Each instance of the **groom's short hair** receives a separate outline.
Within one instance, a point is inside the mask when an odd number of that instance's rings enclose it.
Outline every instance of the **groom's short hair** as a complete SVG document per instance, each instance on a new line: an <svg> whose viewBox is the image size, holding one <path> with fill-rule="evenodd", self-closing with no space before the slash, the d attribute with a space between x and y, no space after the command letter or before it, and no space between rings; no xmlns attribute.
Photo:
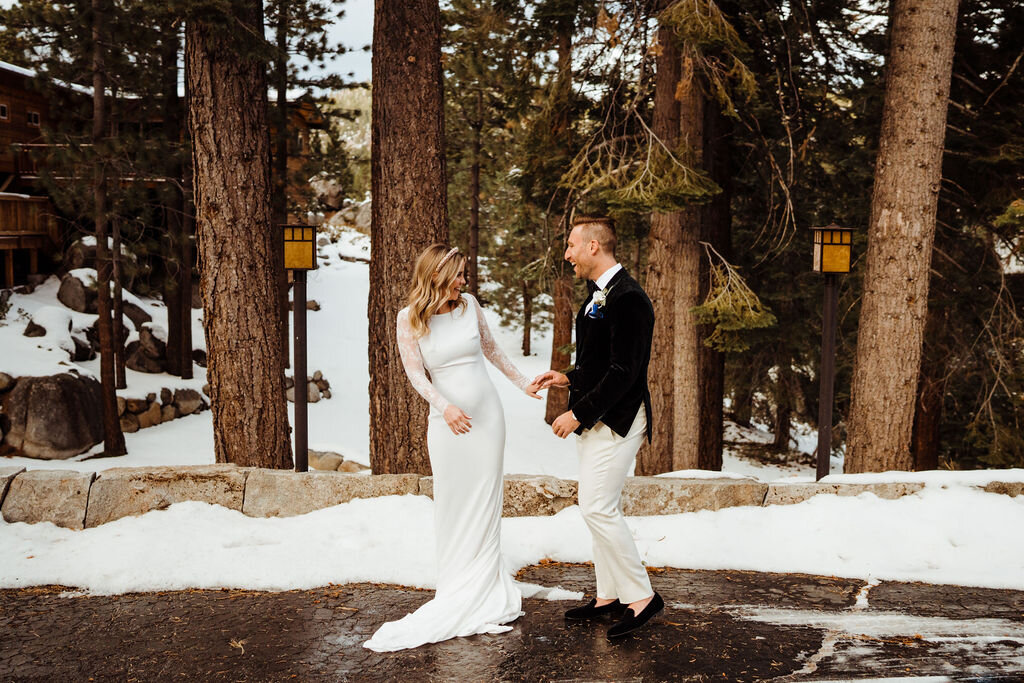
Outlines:
<svg viewBox="0 0 1024 683"><path fill-rule="evenodd" d="M572 218L572 227L583 226L582 230L586 240L597 240L604 251L614 254L617 242L614 219L606 216L595 216L583 215Z"/></svg>

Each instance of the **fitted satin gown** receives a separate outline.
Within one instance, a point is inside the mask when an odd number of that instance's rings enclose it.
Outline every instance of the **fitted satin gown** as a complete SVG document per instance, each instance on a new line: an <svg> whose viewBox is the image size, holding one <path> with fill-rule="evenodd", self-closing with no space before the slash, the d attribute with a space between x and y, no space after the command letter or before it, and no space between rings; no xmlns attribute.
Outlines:
<svg viewBox="0 0 1024 683"><path fill-rule="evenodd" d="M398 341L404 367L413 386L431 405L427 431L427 444L432 469L438 581L434 599L399 620L384 624L363 646L376 651L395 651L462 636L509 631L508 623L521 616L521 594L512 577L503 570L500 549L500 531L503 491L503 456L505 440L505 424L502 404L484 366L485 356L522 390L530 383L495 344L476 298L462 293L465 307L431 317L428 334L416 340L409 323L407 308L398 313ZM471 431L455 435L443 419L443 411L451 403L471 417Z"/></svg>

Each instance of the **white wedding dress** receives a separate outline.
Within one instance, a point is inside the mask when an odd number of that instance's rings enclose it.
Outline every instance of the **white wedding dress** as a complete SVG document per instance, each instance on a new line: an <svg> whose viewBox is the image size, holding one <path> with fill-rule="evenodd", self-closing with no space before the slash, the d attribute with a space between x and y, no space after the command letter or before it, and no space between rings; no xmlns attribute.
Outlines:
<svg viewBox="0 0 1024 683"><path fill-rule="evenodd" d="M416 340L405 308L398 314L397 337L404 368L414 388L431 404L427 433L427 443L433 475L434 521L436 540L437 580L435 597L410 615L381 626L364 647L380 652L411 648L456 637L509 631L507 624L521 616L521 594L512 577L503 570L500 548L505 430L503 407L483 361L485 357L522 390L530 381L520 373L495 343L478 302L470 294L462 294L466 307L431 317L428 334ZM471 429L467 434L454 435L442 417L449 403L461 408L471 419Z"/></svg>

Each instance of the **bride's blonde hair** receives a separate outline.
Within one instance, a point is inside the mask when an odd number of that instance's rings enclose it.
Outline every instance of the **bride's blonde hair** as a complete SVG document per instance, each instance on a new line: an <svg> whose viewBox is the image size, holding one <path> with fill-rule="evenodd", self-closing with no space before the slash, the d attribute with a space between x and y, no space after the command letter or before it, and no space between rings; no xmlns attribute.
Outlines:
<svg viewBox="0 0 1024 683"><path fill-rule="evenodd" d="M438 243L426 248L419 256L415 262L408 302L410 325L416 337L422 337L429 333L428 321L448 299L448 295L466 261L466 257L457 251L449 256L450 249L446 246ZM460 310L466 308L465 300L460 297L456 304Z"/></svg>

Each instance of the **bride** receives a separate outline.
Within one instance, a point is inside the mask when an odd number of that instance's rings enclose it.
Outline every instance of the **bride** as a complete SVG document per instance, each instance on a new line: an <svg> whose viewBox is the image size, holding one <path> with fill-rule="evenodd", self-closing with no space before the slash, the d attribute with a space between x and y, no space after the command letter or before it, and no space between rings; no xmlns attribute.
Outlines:
<svg viewBox="0 0 1024 683"><path fill-rule="evenodd" d="M404 368L415 390L431 404L426 440L433 474L434 512L438 577L435 598L400 620L384 624L363 646L376 651L395 651L462 636L511 630L507 624L521 616L521 595L511 576L503 571L500 551L505 425L502 404L484 366L485 357L526 394L539 399L536 386L521 374L495 343L476 298L460 290L465 284L465 255L436 243L421 253L416 262L408 305L397 316L397 340Z"/></svg>

